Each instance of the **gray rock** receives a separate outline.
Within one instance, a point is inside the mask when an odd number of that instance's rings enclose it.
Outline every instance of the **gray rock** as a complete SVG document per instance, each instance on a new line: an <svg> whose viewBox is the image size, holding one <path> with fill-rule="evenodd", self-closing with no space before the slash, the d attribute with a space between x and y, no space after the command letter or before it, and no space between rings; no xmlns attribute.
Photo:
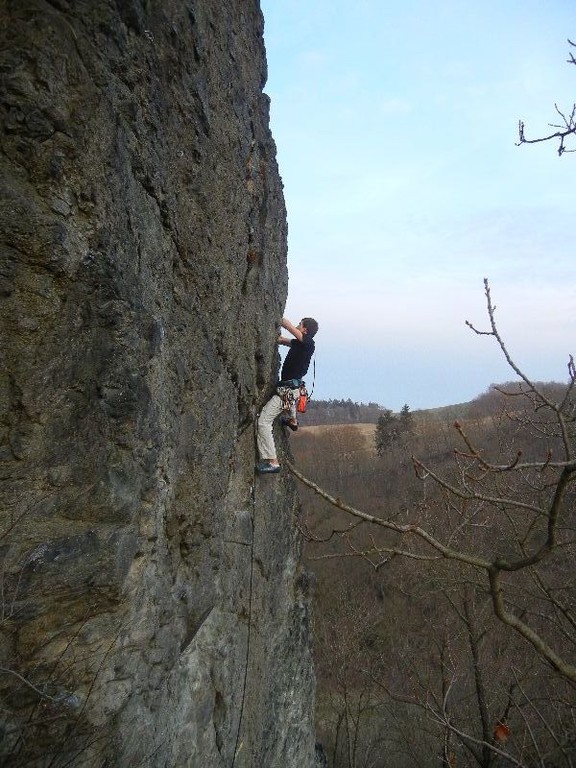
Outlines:
<svg viewBox="0 0 576 768"><path fill-rule="evenodd" d="M0 615L0 704L2 711L0 763L12 766L280 767L314 765L313 677L309 646L308 599L299 570L300 541L293 521L298 503L290 477L254 478L254 418L270 391L276 372L275 326L281 316L287 292L285 207L269 124L262 15L256 0L118 1L112 0L6 0L0 11L1 222L0 281L0 540L2 609Z"/></svg>

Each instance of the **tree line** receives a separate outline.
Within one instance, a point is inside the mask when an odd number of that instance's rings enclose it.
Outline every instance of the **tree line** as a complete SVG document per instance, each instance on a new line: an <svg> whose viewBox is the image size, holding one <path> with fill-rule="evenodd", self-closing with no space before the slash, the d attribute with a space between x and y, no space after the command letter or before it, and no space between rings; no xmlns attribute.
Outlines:
<svg viewBox="0 0 576 768"><path fill-rule="evenodd" d="M376 423L384 407L374 402L366 403L360 403L347 399L338 399L320 400L312 398L308 403L306 415L303 421L306 425L311 426L334 424L361 423Z"/></svg>

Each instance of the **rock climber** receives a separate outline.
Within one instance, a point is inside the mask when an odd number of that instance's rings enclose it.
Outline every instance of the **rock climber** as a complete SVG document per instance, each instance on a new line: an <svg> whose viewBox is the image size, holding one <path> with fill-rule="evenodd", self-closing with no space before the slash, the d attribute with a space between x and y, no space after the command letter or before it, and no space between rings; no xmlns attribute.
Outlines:
<svg viewBox="0 0 576 768"><path fill-rule="evenodd" d="M296 404L300 387L307 372L315 349L314 337L318 330L318 322L312 318L303 318L296 327L287 318L282 318L281 326L295 338L290 338L280 335L277 344L290 347L281 370L281 377L275 393L263 408L258 418L257 427L257 444L260 460L255 469L261 473L275 473L280 471L273 435L273 422L284 411L289 411L289 416L283 418L283 424L294 431L298 428L296 416Z"/></svg>

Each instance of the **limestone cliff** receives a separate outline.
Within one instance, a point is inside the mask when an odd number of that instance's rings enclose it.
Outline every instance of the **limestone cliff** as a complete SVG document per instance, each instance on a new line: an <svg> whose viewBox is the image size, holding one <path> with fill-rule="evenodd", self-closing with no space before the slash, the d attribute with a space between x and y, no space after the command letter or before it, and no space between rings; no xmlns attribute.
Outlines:
<svg viewBox="0 0 576 768"><path fill-rule="evenodd" d="M13 766L304 767L313 765L312 682L304 575L300 574L295 490L287 476L254 478L254 417L273 384L276 366L275 331L287 295L286 215L269 122L262 17L257 0L6 0L0 1L2 146L1 150L0 355L1 590L0 639L0 764Z"/></svg>

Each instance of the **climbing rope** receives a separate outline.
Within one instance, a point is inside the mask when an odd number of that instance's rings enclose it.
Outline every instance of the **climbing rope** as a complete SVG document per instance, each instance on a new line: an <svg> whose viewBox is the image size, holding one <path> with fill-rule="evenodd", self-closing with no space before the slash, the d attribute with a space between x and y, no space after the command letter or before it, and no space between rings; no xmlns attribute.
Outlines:
<svg viewBox="0 0 576 768"><path fill-rule="evenodd" d="M256 504L256 473L254 470L250 492L251 504L251 515L250 519L251 527L250 556L249 594L248 607L248 620L245 664L241 703L236 737L233 756L230 768L234 768L236 762L236 758L243 746L243 742L239 743L245 703L251 643L253 593L254 565L255 518ZM255 431L257 427L255 423Z"/></svg>
<svg viewBox="0 0 576 768"><path fill-rule="evenodd" d="M316 356L314 356L313 365L313 378L312 387L310 392L308 396L308 400L311 400L312 398L313 393L315 384L316 372Z"/></svg>

